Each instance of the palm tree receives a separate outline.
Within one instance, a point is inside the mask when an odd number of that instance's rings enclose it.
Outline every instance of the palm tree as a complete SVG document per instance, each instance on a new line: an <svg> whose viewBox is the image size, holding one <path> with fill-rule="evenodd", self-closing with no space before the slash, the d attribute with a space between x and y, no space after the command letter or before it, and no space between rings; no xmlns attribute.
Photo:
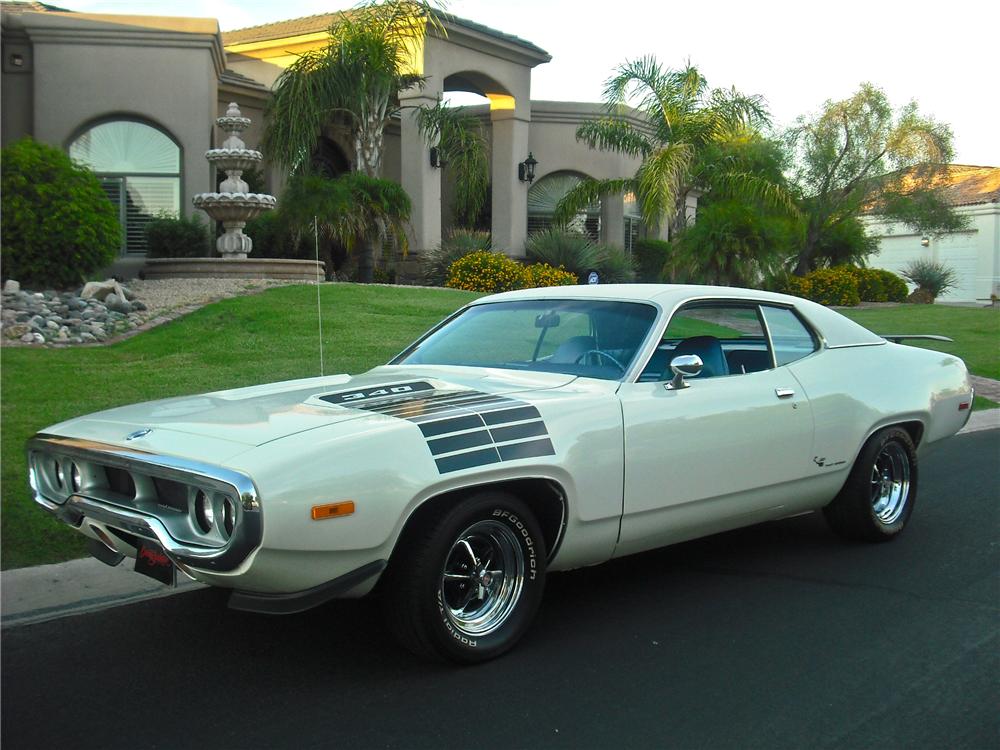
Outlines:
<svg viewBox="0 0 1000 750"><path fill-rule="evenodd" d="M469 114L461 107L451 108L439 102L434 108L420 108L416 113L417 124L428 143L438 149L442 166L446 166L455 178L455 194L452 211L456 224L467 229L473 229L486 203L489 181L488 142L479 119Z"/></svg>
<svg viewBox="0 0 1000 750"><path fill-rule="evenodd" d="M699 157L709 146L742 137L769 124L769 115L760 96L746 96L735 90L710 89L704 76L690 63L680 70L664 69L652 55L620 65L615 75L606 82L603 97L608 113L605 117L580 125L575 136L593 148L614 151L643 160L633 177L617 179L584 179L564 197L557 208L555 219L563 223L605 194L634 193L644 222L648 227L669 221L673 235L685 226L684 200L689 192L706 180L705 170L713 170L712 182L791 209L792 200L782 189L766 179L717 160L701 165ZM637 125L629 115L637 110L642 123Z"/></svg>
<svg viewBox="0 0 1000 750"><path fill-rule="evenodd" d="M267 124L262 145L271 158L294 176L309 173L312 155L324 127L335 124L346 128L354 149L352 170L377 179L381 171L385 126L400 107L398 92L423 82L423 78L410 69L414 51L421 44L428 27L442 29L431 3L420 0L390 0L367 3L352 10L338 13L329 30L330 42L322 49L303 53L278 79L266 110ZM371 213L363 204L350 203L344 209L355 214L350 218L322 217L329 226L356 226L362 241L347 243L348 247L360 244L359 270L361 281L371 281L374 255L378 252L380 231L369 232ZM399 225L405 218L385 216L386 220ZM383 208L390 208L398 202L379 202Z"/></svg>

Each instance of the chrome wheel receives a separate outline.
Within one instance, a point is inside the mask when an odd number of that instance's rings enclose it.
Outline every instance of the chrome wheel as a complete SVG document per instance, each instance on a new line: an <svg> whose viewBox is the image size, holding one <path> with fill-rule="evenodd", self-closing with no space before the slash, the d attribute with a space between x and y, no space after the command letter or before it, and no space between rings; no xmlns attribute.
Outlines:
<svg viewBox="0 0 1000 750"><path fill-rule="evenodd" d="M459 534L447 555L440 582L440 595L445 615L456 630L464 635L475 637L487 635L500 628L516 607L524 585L525 561L523 550L518 538L509 526L493 520L485 520L474 523Z"/></svg>
<svg viewBox="0 0 1000 750"><path fill-rule="evenodd" d="M910 495L910 460L904 448L899 442L891 441L885 444L873 464L870 482L871 486L871 501L874 514L883 524L893 524L904 511Z"/></svg>

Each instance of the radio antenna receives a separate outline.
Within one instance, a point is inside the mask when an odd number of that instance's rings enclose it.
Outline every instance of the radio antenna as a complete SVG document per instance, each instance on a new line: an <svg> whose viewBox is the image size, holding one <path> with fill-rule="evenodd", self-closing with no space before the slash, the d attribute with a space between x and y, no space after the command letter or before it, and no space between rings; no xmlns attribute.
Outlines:
<svg viewBox="0 0 1000 750"><path fill-rule="evenodd" d="M322 323L322 312L320 291L322 279L322 273L320 269L319 257L318 234L318 218L314 215L314 242L316 266L316 288L317 310L319 341L319 363L320 377L324 376L323 328Z"/></svg>

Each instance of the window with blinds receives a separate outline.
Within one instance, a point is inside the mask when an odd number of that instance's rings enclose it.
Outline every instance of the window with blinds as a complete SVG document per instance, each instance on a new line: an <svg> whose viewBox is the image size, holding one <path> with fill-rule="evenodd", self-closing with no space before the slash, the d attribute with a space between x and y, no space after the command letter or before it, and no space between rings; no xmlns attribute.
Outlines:
<svg viewBox="0 0 1000 750"><path fill-rule="evenodd" d="M106 194L118 208L120 222L124 228L122 254L143 256L147 249L144 227L156 216L165 214L178 216L181 208L181 171L180 148L172 138L160 130L144 123L132 120L117 120L100 123L88 129L74 140L69 149L69 157L93 170L99 177Z"/></svg>

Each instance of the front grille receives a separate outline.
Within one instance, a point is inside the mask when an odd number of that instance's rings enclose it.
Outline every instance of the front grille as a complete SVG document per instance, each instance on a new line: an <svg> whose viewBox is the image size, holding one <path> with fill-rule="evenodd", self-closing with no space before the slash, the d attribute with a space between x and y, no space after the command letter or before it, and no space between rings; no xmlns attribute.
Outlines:
<svg viewBox="0 0 1000 750"><path fill-rule="evenodd" d="M47 448L43 450L32 450L29 457L37 492L52 503L63 504L74 494L105 504L130 509L157 518L173 539L182 544L221 549L227 544L240 523L242 512L236 488L220 488L219 483L194 475L188 477L164 476L154 467L112 456L64 454ZM211 503L214 524L206 528L204 512L199 513L198 502Z"/></svg>

